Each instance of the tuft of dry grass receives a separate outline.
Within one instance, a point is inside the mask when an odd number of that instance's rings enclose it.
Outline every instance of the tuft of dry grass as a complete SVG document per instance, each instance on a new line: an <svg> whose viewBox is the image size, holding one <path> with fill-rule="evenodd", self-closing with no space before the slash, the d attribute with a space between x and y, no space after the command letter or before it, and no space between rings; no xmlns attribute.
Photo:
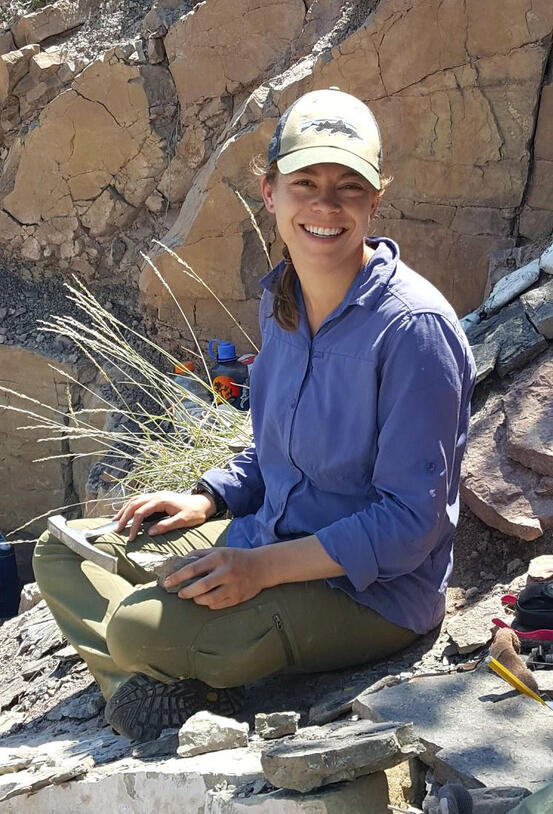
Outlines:
<svg viewBox="0 0 553 814"><path fill-rule="evenodd" d="M77 442L85 441L92 451L37 457L36 462L60 458L90 457L91 463L100 460L111 473L112 485L102 500L106 501L109 515L114 500L149 491L165 490L188 491L210 467L224 467L238 451L250 445L252 437L250 413L217 403L217 395L209 382L208 365L191 325L169 287L150 258L143 255L174 301L194 340L196 351L190 352L202 367L208 381L192 372L185 370L182 375L189 377L200 389L201 397L183 389L167 371L182 361L108 312L84 284L74 277L72 284L66 283L67 297L83 315L80 319L67 315L38 321L39 330L68 338L96 369L99 389L82 384L71 374L50 365L68 384L68 412L58 409L0 385L0 392L10 397L4 408L20 414L26 421L20 429L42 432L39 443L48 441L65 442L74 449ZM225 312L238 324L229 310L184 260L164 245L158 244L175 259L183 272L206 287ZM75 409L69 397L69 385L75 385L92 395L97 406ZM184 397L196 404L199 409L192 412L177 408ZM253 350L257 351L255 343L239 325ZM153 364L146 355L158 357L162 365ZM33 518L14 531L19 531L39 518ZM70 507L56 507L44 516Z"/></svg>

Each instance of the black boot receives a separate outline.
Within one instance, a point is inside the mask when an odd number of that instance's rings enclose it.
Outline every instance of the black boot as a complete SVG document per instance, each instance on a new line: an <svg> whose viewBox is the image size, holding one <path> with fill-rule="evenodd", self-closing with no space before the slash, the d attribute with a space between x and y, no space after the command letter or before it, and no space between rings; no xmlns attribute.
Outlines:
<svg viewBox="0 0 553 814"><path fill-rule="evenodd" d="M244 701L244 688L214 689L198 680L186 679L170 684L163 683L139 673L132 676L121 685L107 702L105 709L105 720L120 734L132 740L147 741L156 739L163 729L178 728L192 715L201 710L206 710L231 718L242 708Z"/></svg>

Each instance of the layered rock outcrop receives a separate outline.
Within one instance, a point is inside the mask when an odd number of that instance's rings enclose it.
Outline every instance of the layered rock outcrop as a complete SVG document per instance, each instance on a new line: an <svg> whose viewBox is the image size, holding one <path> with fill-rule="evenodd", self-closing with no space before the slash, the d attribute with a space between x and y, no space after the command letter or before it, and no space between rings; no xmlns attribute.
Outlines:
<svg viewBox="0 0 553 814"><path fill-rule="evenodd" d="M256 341L258 284L268 262L250 218L255 214L273 262L281 257L278 236L262 208L258 185L248 166L253 155L264 152L278 116L301 92L334 85L359 96L373 108L383 132L386 172L394 176L373 229L399 240L403 258L440 288L462 315L479 305L497 279L488 273L488 257L539 240L553 231L552 137L553 92L551 58L553 7L542 0L468 0L463 4L450 0L280 0L276 2L205 0L134 0L123 7L105 0L59 0L27 10L19 0L9 0L0 11L0 250L6 270L39 287L44 279L59 285L74 273L109 301L149 325L154 338L178 353L191 341L172 300L140 252L150 252L201 341L215 334L237 342L240 351L249 350L242 331L226 316L204 287L193 280L168 252L150 242L156 237L190 265L227 305L245 331ZM4 333L3 347L19 346L63 360L64 354L39 343L36 331L27 331L24 340L10 329ZM49 317L48 309L33 313L33 317Z"/></svg>
<svg viewBox="0 0 553 814"><path fill-rule="evenodd" d="M534 540L553 527L553 348L551 326L553 311L553 284L550 247L541 257L501 278L480 310L467 316L463 322L474 352L478 372L477 383L485 382L476 392L466 455L462 464L461 496L474 513L489 525L523 540ZM484 382L495 369L499 377Z"/></svg>

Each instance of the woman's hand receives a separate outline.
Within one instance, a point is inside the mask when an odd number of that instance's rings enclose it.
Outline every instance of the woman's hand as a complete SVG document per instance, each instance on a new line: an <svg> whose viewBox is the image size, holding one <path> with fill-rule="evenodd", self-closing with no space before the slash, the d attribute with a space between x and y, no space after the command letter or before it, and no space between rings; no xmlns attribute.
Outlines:
<svg viewBox="0 0 553 814"><path fill-rule="evenodd" d="M147 530L150 535L165 533L180 528L189 528L200 524L204 522L215 513L215 501L208 493L193 495L164 491L140 495L131 499L116 513L113 519L119 522L115 531L119 532L132 520L129 532L128 541L134 540L144 519L153 513L162 512L169 516L157 522Z"/></svg>
<svg viewBox="0 0 553 814"><path fill-rule="evenodd" d="M173 587L186 580L195 578L195 582L178 591L178 596L182 599L193 599L197 604L206 606L213 610L230 607L251 599L266 587L264 576L264 554L263 549L212 548L214 549L194 551L195 560L172 574L164 580L164 587Z"/></svg>

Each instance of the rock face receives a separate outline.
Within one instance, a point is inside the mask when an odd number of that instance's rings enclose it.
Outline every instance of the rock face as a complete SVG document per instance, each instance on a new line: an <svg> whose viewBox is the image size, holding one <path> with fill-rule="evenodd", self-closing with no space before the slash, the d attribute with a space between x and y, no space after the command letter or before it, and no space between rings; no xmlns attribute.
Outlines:
<svg viewBox="0 0 553 814"><path fill-rule="evenodd" d="M45 461L40 468L31 463L38 457L45 457L62 453L62 444L47 443L37 446L36 439L42 436L44 432L36 431L23 433L17 428L30 422L19 414L0 407L0 439L2 476L2 498L0 510L0 529L12 529L19 525L22 517L30 521L33 516L29 510L39 515L49 510L54 500L57 505L64 505L68 494L64 480L64 471L57 460ZM63 376L49 369L47 360L22 349L0 346L0 384L16 391L24 391L28 396L50 404L63 407L65 400ZM45 528L40 520L30 526L30 531L42 532ZM6 394L2 400L8 404L21 404Z"/></svg>
<svg viewBox="0 0 553 814"><path fill-rule="evenodd" d="M508 26L481 23L501 16L500 0L487 0L485 14L478 3L442 3L436 0L364 2L355 10L334 0L317 0L307 6L299 0L264 3L210 1L191 6L177 1L154 8L145 18L141 37L102 53L82 73L71 61L68 47L56 74L58 99L42 92L43 79L26 68L25 59L10 83L3 82L6 106L1 119L7 153L0 186L0 209L16 221L7 221L0 239L16 256L30 237L23 255L48 267L51 256L64 260L69 268L95 277L109 248L105 239L116 230L127 234L136 247L147 248L149 236L159 235L218 286L219 296L246 304L258 293L251 284L263 270L263 260L248 216L235 197L233 187L247 193L257 189L248 177L248 163L255 151L264 152L275 119L294 98L309 89L337 84L371 104L382 127L388 171L395 177L377 228L399 240L406 260L435 282L463 313L483 300L489 251L513 245L519 224L517 212L529 177L533 179L522 217L532 224L525 233L532 237L547 233L547 218L553 207L548 197L551 86L545 72L553 14L548 4L512 3ZM57 34L67 40L102 0L58 1L16 19L8 33L18 48L35 47ZM141 285L145 303L162 310L168 302L143 267ZM171 271L179 296L191 305L201 297L190 280ZM37 126L20 137L17 125L40 113ZM213 318L206 312L197 324L206 331L213 330ZM149 217L172 211L156 229ZM261 208L257 190L250 201L256 214ZM275 243L271 227L261 225L270 245ZM535 129L535 167L528 166ZM132 273L137 282L139 257L135 250ZM159 257L159 262L169 271L174 261ZM14 50L1 59L22 61ZM24 236L17 224L28 226Z"/></svg>
<svg viewBox="0 0 553 814"><path fill-rule="evenodd" d="M73 274L149 323L151 337L178 353L191 339L171 296L139 252L149 251L179 301L200 341L219 334L245 351L258 340L258 281L268 266L263 247L237 191L256 217L273 263L280 259L280 241L262 207L258 181L248 168L253 155L264 154L278 115L304 91L335 85L360 97L373 108L383 133L385 172L394 176L373 230L399 240L403 259L436 284L462 315L478 306L488 293L488 255L518 248L517 243L541 239L553 230L552 133L553 89L550 62L553 6L537 0L510 1L508 15L501 0L456 2L447 0L364 0L354 3L331 0L252 0L191 2L184 0L111 4L104 0L57 0L30 11L21 0L9 0L15 17L0 9L0 253L0 315L3 307L3 275L9 271L39 288L44 281L68 279ZM541 351L552 331L549 301L517 301L516 321L497 332L498 349L481 348L481 369L506 375ZM91 19L109 29L115 15L128 16L117 42L97 48L79 38ZM238 326L168 252L150 242L159 239L201 275L235 316ZM39 340L0 330L0 343L44 352ZM50 314L47 302L33 316L45 319ZM58 502L55 487L48 503ZM83 464L76 480L86 477Z"/></svg>

